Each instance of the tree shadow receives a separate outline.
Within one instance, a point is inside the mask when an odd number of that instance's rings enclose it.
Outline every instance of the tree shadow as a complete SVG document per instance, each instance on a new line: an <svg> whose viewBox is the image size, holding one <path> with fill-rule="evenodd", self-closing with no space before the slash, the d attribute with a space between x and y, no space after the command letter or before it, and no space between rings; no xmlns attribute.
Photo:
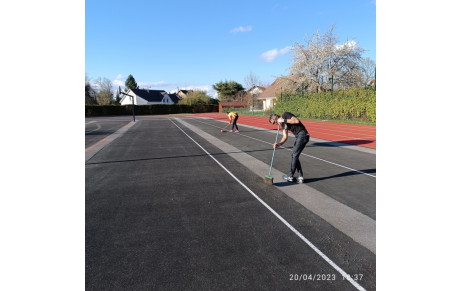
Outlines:
<svg viewBox="0 0 460 291"><path fill-rule="evenodd" d="M172 156L156 157L145 158L133 159L124 159L107 161L97 162L88 162L84 164L86 165L94 165L103 164L122 163L131 162L148 161L159 160L185 158L191 158L208 156L208 154L204 153L203 154L183 155ZM255 152L259 152L270 151L270 152L274 149L258 149L260 150L242 151L227 152L217 153L210 153L211 156L216 156L232 154L248 153Z"/></svg>

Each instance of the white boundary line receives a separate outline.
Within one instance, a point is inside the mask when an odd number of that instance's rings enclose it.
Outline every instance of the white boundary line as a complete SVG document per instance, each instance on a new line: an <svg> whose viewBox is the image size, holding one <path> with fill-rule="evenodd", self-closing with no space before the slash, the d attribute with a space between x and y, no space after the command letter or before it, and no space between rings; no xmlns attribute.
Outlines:
<svg viewBox="0 0 460 291"><path fill-rule="evenodd" d="M250 189L242 182L235 176L224 166L207 151L197 142L191 137L174 122L170 118L170 121L190 139L197 145L210 157L245 189L264 206L300 238L309 246L319 255L330 265L345 278L356 288L359 290L366 290L354 280L344 271L331 260L323 253L312 243L291 225L282 217L260 198Z"/></svg>
<svg viewBox="0 0 460 291"><path fill-rule="evenodd" d="M371 177L376 178L376 176L357 170L346 166L342 165L329 161L316 157L302 153L301 154L301 155L309 157L315 159L340 167L366 175ZM238 133L238 134L255 140L260 142L272 145L273 143L268 142L249 136L244 134ZM202 123L218 128L217 126L207 123L199 121L198 122ZM285 147L281 146L280 148L290 151L292 151L292 149L289 149Z"/></svg>

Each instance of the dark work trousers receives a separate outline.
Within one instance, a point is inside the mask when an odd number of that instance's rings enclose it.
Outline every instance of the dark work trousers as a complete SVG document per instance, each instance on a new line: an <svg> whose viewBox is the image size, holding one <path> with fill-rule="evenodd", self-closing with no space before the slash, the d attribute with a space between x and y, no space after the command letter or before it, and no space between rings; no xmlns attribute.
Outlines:
<svg viewBox="0 0 460 291"><path fill-rule="evenodd" d="M289 176L294 176L296 170L298 171L299 175L299 176L303 177L303 173L301 165L299 159L299 157L302 151L305 147L306 145L309 141L310 136L305 131L301 131L296 137L296 139L294 145L292 149L291 162L291 168L289 174Z"/></svg>
<svg viewBox="0 0 460 291"><path fill-rule="evenodd" d="M232 131L236 126L236 130L239 130L237 125L237 121L239 116L236 116L233 121L232 127Z"/></svg>

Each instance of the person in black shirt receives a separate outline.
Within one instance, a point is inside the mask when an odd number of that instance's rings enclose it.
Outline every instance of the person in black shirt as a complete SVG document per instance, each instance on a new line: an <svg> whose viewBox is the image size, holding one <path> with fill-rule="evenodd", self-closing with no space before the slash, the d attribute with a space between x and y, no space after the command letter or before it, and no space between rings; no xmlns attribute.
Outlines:
<svg viewBox="0 0 460 291"><path fill-rule="evenodd" d="M292 154L291 165L289 173L283 176L283 180L284 179L292 183L295 179L294 176L296 169L299 175L296 180L300 183L303 183L304 181L303 173L299 157L302 151L305 147L308 142L310 137L308 132L304 125L300 121L296 116L289 112L284 112L281 117L275 114L271 114L269 117L269 122L272 124L278 123L283 131L283 136L279 143L275 143L273 146L274 148L278 148L286 142L288 138L288 129L295 135L296 139L294 145L292 149Z"/></svg>

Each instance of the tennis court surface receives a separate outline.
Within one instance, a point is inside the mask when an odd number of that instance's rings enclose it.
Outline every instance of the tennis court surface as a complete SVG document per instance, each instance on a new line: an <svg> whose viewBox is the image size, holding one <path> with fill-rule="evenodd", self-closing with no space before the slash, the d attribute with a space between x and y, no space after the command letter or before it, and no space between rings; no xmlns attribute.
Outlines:
<svg viewBox="0 0 460 291"><path fill-rule="evenodd" d="M376 174L375 127L338 125L332 128L324 123L304 122L312 137L300 157L306 182L302 184L285 182L281 177L289 170L291 149L295 138L291 135L283 148L276 150L271 176L274 177L274 185L264 184L264 176L268 174L277 129L265 119L242 115L239 120L240 133L220 132L228 123L224 113L175 116L138 116L133 123L128 116L86 118L85 171L86 180L85 239L86 261L86 290L130 289L136 290L376 290ZM349 131L358 134L351 137Z"/></svg>

